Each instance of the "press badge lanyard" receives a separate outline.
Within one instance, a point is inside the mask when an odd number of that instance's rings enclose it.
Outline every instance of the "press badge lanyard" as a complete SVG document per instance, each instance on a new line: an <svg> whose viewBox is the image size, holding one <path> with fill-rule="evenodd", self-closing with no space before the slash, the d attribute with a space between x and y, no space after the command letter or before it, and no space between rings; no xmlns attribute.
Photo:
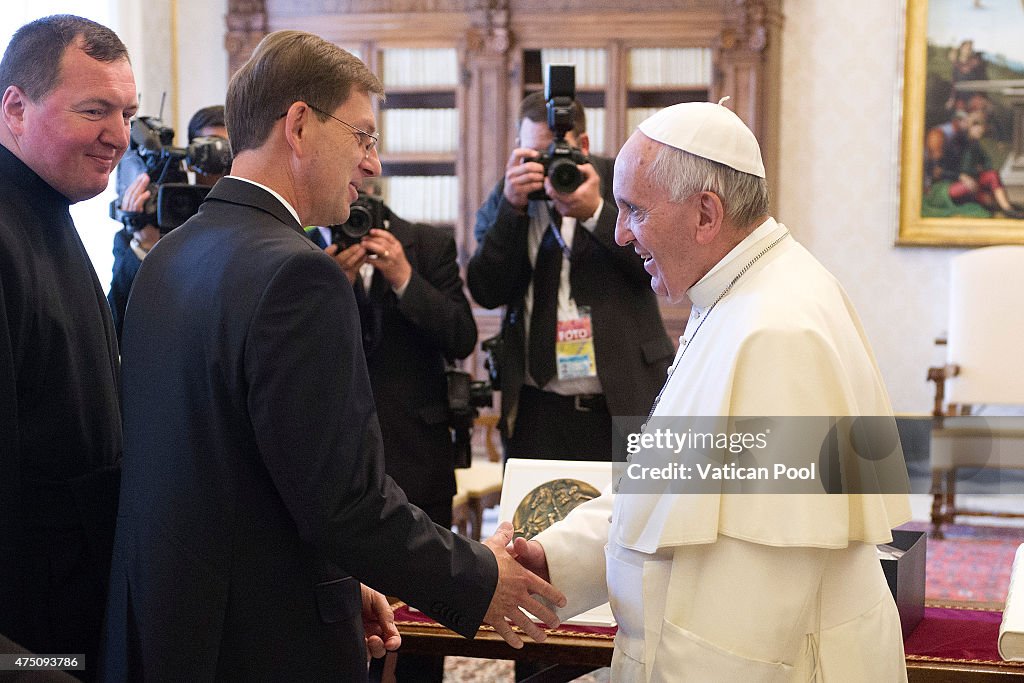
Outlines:
<svg viewBox="0 0 1024 683"><path fill-rule="evenodd" d="M556 352L557 376L559 380L568 380L592 378L597 376L593 337L593 331L589 306L576 306L570 296L571 318L557 320ZM551 220L549 226L567 262L571 262L572 251L566 243L558 225L560 218L552 205L548 204Z"/></svg>
<svg viewBox="0 0 1024 683"><path fill-rule="evenodd" d="M560 216L556 212L552 204L548 201L548 208L550 216L549 226L566 260L571 260L571 250L566 243L560 230L559 223Z"/></svg>

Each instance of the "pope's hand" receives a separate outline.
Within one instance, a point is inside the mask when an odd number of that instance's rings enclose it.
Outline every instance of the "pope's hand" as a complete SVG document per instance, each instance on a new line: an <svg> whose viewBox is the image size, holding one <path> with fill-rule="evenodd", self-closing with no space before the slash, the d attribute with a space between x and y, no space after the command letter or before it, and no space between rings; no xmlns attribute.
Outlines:
<svg viewBox="0 0 1024 683"><path fill-rule="evenodd" d="M519 537L514 539L511 551L512 556L527 569L546 581L550 582L549 572L544 549L539 542Z"/></svg>

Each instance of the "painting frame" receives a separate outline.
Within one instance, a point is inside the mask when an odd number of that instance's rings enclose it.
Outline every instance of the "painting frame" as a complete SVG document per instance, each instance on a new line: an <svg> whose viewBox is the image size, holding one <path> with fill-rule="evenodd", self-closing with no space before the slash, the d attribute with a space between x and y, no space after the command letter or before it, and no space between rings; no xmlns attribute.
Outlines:
<svg viewBox="0 0 1024 683"><path fill-rule="evenodd" d="M896 244L902 246L931 246L966 247L1005 244L1024 244L1024 218L1007 217L998 211L990 217L953 216L943 217L924 216L925 182L925 137L929 127L926 118L927 87L929 83L928 72L929 4L948 0L906 0L904 29L903 104L901 128L899 189L899 217ZM1016 127L1024 127L1024 108L1015 106ZM1019 145L1021 131L1014 131L1015 144ZM1024 17L1019 28L1024 32Z"/></svg>

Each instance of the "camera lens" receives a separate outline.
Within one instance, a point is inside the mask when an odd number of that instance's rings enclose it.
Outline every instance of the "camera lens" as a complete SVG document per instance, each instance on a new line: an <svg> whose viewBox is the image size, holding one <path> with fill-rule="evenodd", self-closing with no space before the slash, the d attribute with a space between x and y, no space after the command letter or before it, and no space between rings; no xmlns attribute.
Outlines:
<svg viewBox="0 0 1024 683"><path fill-rule="evenodd" d="M573 160L566 158L560 158L554 160L551 164L548 172L553 189L560 193L568 193L573 191L579 187L583 181L583 177L576 164Z"/></svg>
<svg viewBox="0 0 1024 683"><path fill-rule="evenodd" d="M353 204L350 209L350 215L348 221L342 225L342 229L345 234L356 241L368 234L373 225L373 221L372 216L369 210L363 206Z"/></svg>
<svg viewBox="0 0 1024 683"><path fill-rule="evenodd" d="M196 138L190 143L186 160L189 166L201 173L208 175L220 175L229 172L232 161L232 154L228 141L217 136L205 136Z"/></svg>

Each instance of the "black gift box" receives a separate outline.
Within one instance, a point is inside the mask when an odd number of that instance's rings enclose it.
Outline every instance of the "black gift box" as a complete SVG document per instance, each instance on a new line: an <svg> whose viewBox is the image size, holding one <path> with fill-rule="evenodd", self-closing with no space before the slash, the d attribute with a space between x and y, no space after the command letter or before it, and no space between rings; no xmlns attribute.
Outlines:
<svg viewBox="0 0 1024 683"><path fill-rule="evenodd" d="M903 551L903 555L897 559L881 558L882 569L899 612L904 641L923 618L924 608L927 543L927 533L918 531L892 530L893 541L890 545Z"/></svg>

